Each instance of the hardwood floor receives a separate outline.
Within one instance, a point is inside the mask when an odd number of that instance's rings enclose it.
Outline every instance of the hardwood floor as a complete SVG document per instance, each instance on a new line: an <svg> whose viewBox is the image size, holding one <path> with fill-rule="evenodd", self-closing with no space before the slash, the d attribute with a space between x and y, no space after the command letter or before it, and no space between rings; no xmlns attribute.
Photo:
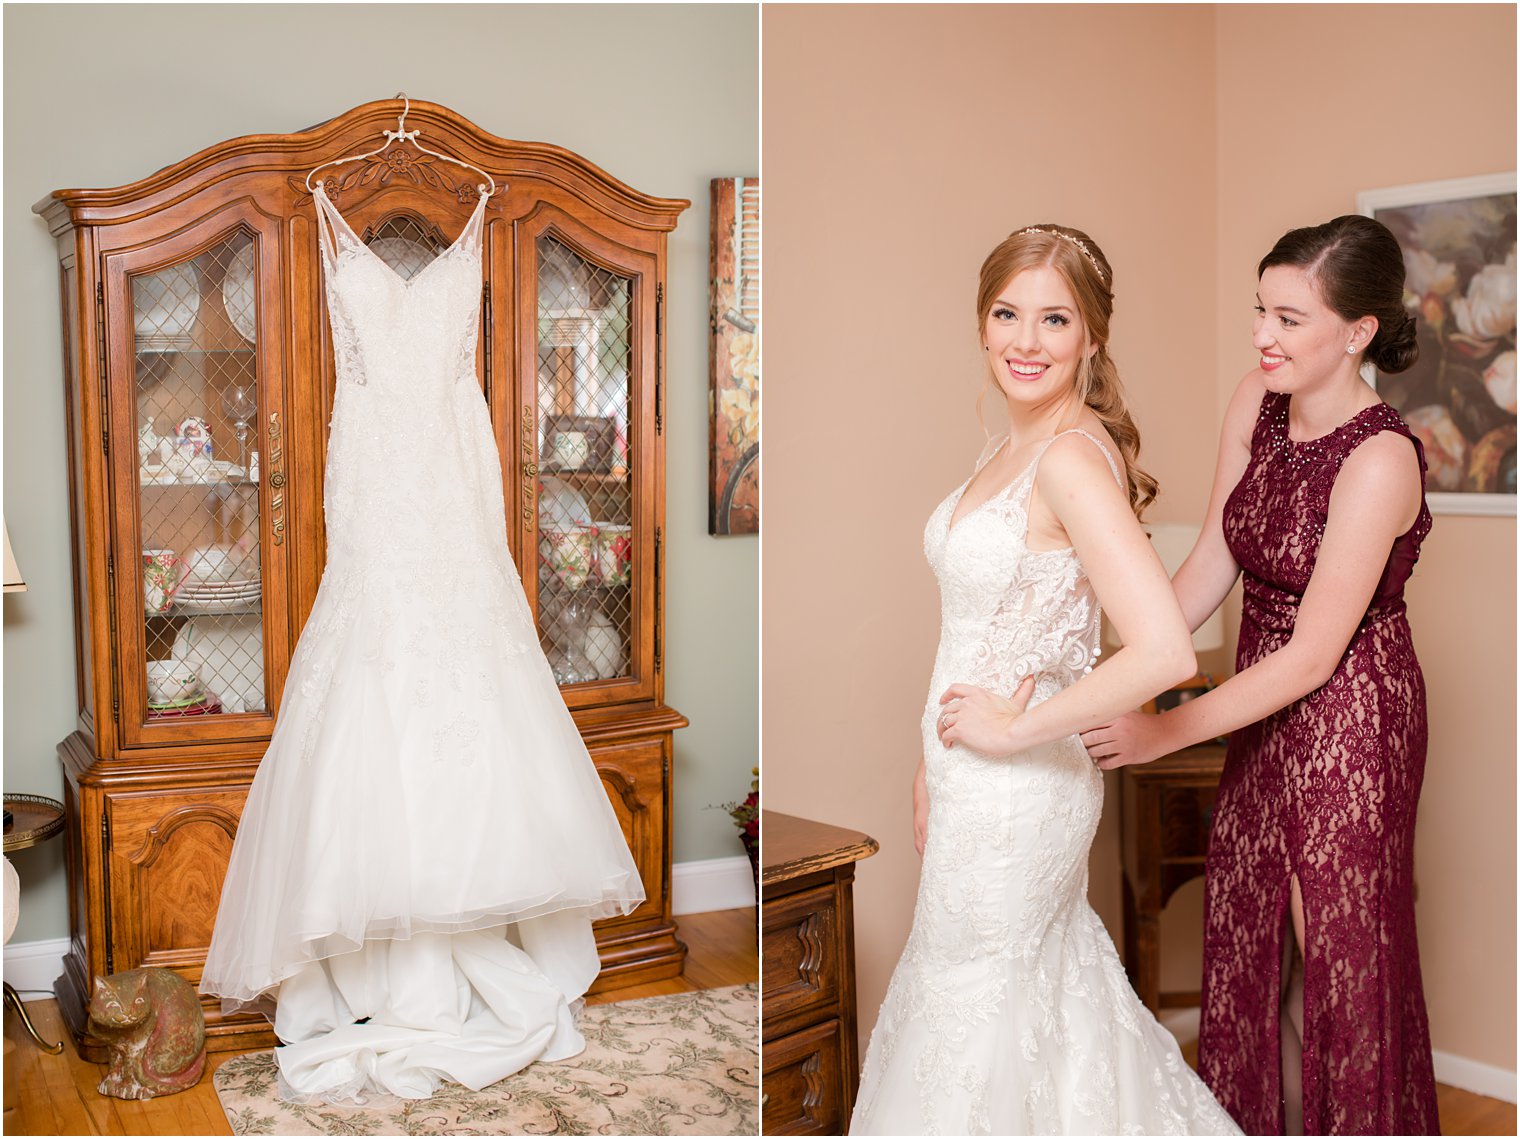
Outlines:
<svg viewBox="0 0 1520 1139"><path fill-rule="evenodd" d="M27 1038L16 1017L7 1012L4 1032L17 1046L7 1059L16 1063L20 1107L5 1116L5 1134L48 1135L232 1135L210 1078L217 1067L238 1053L209 1053L206 1074L193 1090L148 1101L126 1101L100 1095L95 1088L105 1073L105 1066L80 1060L70 1043L58 1057L44 1054ZM605 1003L758 981L758 958L755 910L745 908L678 917L680 936L690 950L684 976L609 991L587 999L589 1003ZM27 1010L42 1037L57 1041L66 1035L54 1000L28 1002Z"/></svg>
<svg viewBox="0 0 1520 1139"><path fill-rule="evenodd" d="M123 1101L99 1095L94 1089L104 1074L104 1066L81 1061L68 1044L60 1056L48 1056L33 1046L12 1015L6 1014L5 1035L17 1045L10 1057L19 1086L19 1108L5 1117L5 1134L37 1135L231 1135L213 1087L210 1073L237 1053L215 1053L208 1056L207 1076L190 1092L143 1102ZM590 998L592 1004L751 982L759 979L754 909L746 908L680 917L681 936L691 950L684 976L625 988ZM1442 1132L1448 1135L1516 1135L1517 1106L1439 1084L1439 1107ZM28 1003L28 1011L45 1039L63 1039L64 1031L54 1000Z"/></svg>

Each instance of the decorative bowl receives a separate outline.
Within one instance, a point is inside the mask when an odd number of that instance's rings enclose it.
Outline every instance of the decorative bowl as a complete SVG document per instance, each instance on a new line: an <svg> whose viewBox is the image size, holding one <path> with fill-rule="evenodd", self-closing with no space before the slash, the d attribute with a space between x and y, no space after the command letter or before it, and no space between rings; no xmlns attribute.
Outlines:
<svg viewBox="0 0 1520 1139"><path fill-rule="evenodd" d="M234 551L224 546L210 545L194 549L185 556L185 583L196 580L208 583L233 580L240 572L242 560Z"/></svg>
<svg viewBox="0 0 1520 1139"><path fill-rule="evenodd" d="M167 708L199 700L204 694L202 683L195 669L184 661L174 660L148 660L146 671L148 700L150 707Z"/></svg>

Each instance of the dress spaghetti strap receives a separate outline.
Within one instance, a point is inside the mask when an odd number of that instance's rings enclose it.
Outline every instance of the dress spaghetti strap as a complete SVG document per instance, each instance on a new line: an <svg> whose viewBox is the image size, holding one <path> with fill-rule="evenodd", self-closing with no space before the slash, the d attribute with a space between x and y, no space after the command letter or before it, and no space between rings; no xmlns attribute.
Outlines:
<svg viewBox="0 0 1520 1139"><path fill-rule="evenodd" d="M1042 448L1035 460L1036 466L1048 448L1057 440L1065 436L1074 434L1079 435L1087 439L1097 446L1107 461L1113 474L1121 489L1126 489L1126 483L1123 473L1107 446L1097 437L1084 429L1074 428L1059 433L1048 441Z"/></svg>

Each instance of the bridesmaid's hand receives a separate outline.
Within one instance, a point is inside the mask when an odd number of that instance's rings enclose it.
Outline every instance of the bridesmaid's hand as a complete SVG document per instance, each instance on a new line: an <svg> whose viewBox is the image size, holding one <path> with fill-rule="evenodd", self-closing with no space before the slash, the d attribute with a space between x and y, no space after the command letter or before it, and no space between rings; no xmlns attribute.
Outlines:
<svg viewBox="0 0 1520 1139"><path fill-rule="evenodd" d="M1090 756L1101 770L1112 770L1124 766L1150 762L1174 750L1166 740L1162 724L1163 716L1131 712L1121 716L1109 724L1100 726L1081 733L1081 739Z"/></svg>
<svg viewBox="0 0 1520 1139"><path fill-rule="evenodd" d="M944 708L937 722L937 732L944 748L960 743L984 754L1005 755L1019 750L1015 740L1014 723L1024 712L1034 692L1035 679L1032 674L1023 680L1010 698L1001 697L983 688L965 684L952 684L938 701Z"/></svg>
<svg viewBox="0 0 1520 1139"><path fill-rule="evenodd" d="M921 761L914 780L912 796L913 802L913 826L915 847L920 856L924 854L927 838L927 824L929 809L929 799L926 784L925 763Z"/></svg>

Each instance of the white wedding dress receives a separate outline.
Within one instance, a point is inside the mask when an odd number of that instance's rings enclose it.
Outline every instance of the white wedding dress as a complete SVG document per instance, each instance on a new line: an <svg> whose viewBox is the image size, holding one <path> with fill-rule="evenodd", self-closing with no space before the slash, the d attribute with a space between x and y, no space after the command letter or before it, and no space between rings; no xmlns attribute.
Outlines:
<svg viewBox="0 0 1520 1139"><path fill-rule="evenodd" d="M925 548L942 593L942 632L922 726L929 803L928 834L912 928L871 1036L851 1126L851 1134L1239 1134L1238 1130L1133 991L1107 932L1087 900L1089 851L1102 809L1103 779L1075 735L1016 755L988 756L958 745L946 750L937 739L938 697L950 684L963 681L1008 696L1030 674L1037 678L1031 705L1049 698L1088 672L1098 650L1100 607L1073 550L1036 551L1026 547L1027 507L1042 449L1010 486L950 525L969 480L937 507L926 526ZM1100 448L1123 483L1107 447L1081 431Z"/></svg>
<svg viewBox="0 0 1520 1139"><path fill-rule="evenodd" d="M457 242L406 281L360 241L319 187L315 195L337 374L326 478L327 563L318 594L293 657L276 728L242 813L201 986L228 1010L273 1002L282 1095L335 1102L377 1092L412 1098L428 1096L445 1077L478 1090L537 1060L563 1059L583 1049L572 1009L600 969L590 922L631 911L646 895L612 808L544 658L507 542L500 462L474 368L481 293L482 197Z"/></svg>

